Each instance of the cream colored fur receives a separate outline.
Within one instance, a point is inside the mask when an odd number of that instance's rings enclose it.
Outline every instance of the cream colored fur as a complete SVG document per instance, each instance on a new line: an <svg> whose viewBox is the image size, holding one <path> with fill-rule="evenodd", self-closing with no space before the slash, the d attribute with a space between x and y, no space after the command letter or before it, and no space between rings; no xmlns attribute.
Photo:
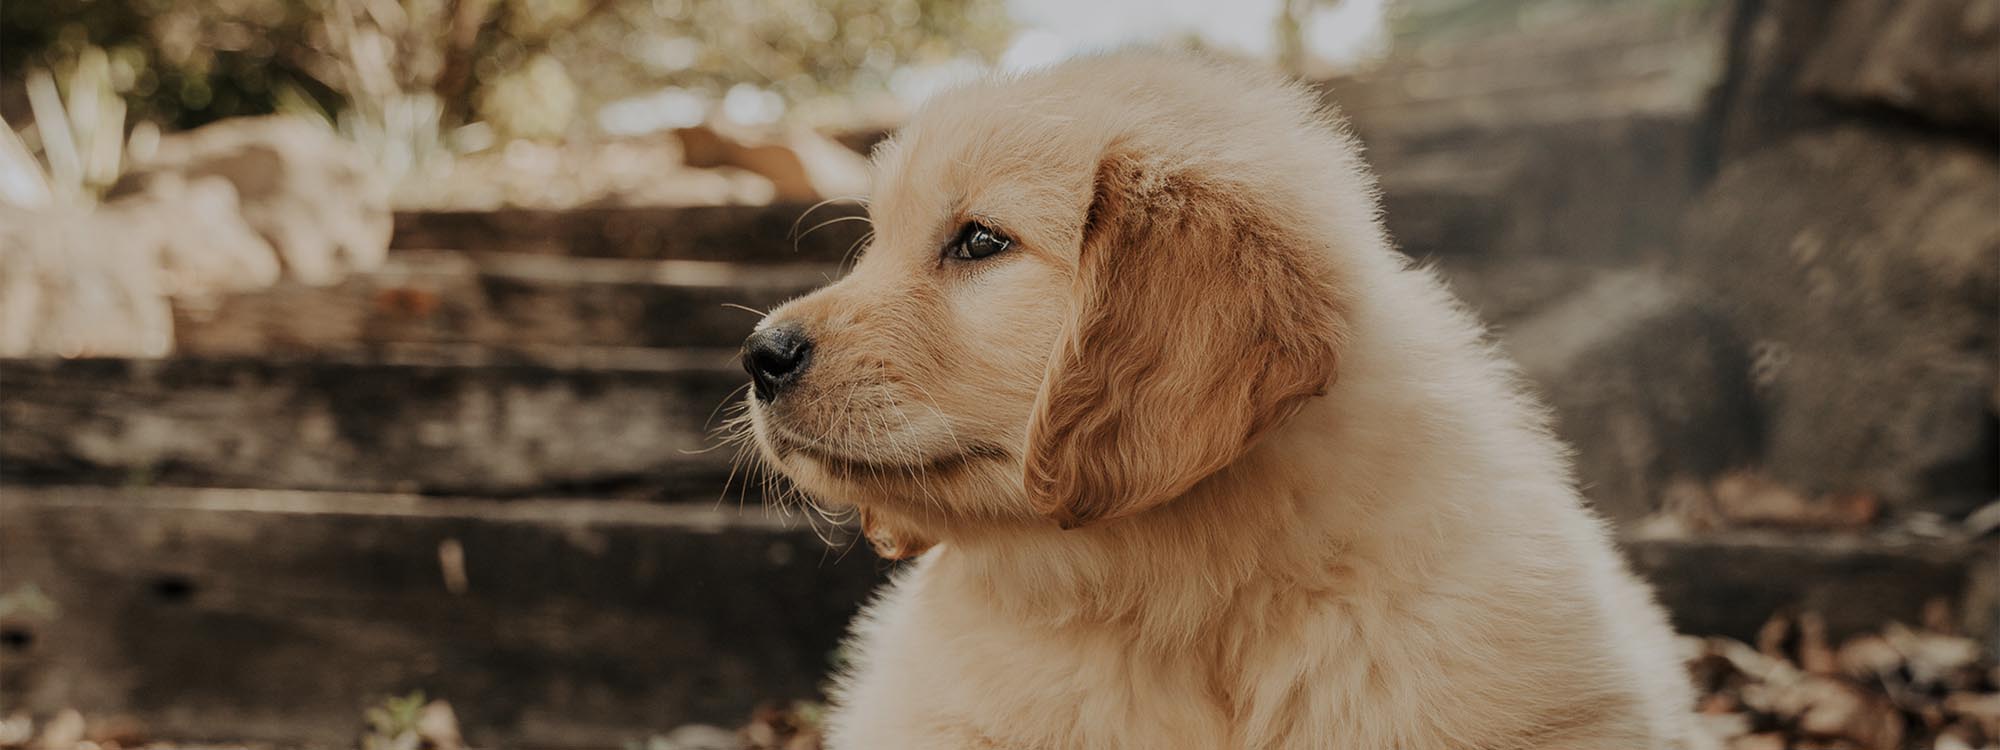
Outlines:
<svg viewBox="0 0 2000 750"><path fill-rule="evenodd" d="M1664 617L1573 488L1563 449L1477 323L1429 273L1391 250L1376 218L1375 189L1354 145L1304 91L1235 64L1140 51L1074 61L1043 72L977 82L932 100L879 156L872 247L846 279L774 311L766 322L804 324L818 347L797 392L750 409L764 457L822 506L860 508L884 549L930 550L905 566L853 627L853 668L839 678L827 739L834 750L886 748L1496 750L1696 749L1688 684ZM1264 328L1223 319L1200 329L1202 305L1259 310L1258 286L1238 288L1164 264L1157 278L1084 279L1108 252L1218 252L1225 247L1301 280ZM1148 285L1193 310L1156 309L1122 324L1178 321L1168 339L1220 364L1174 369L1179 350L1093 363L1092 311ZM1199 222L1155 250L1092 245L1117 195L1137 202L1133 225L1202 206L1156 206L1146 200L1227 201L1208 215L1239 236L1202 236ZM1150 425L1149 432L1066 439L1052 411L1095 408L1085 398L1066 408L1057 391L1094 363L1131 412L1081 417L1084 426ZM979 262L939 260L939 250L968 218L1004 228L1017 247ZM1177 448L1221 434L1227 460L1217 472L1170 465ZM1176 491L1156 499L1086 496L1114 476ZM1327 372L1263 363L1261 352L1318 352L1333 352ZM1296 324L1299 341L1269 341L1292 307L1325 308ZM1261 393L1274 372L1318 390ZM1129 181L1112 185L1116 163L1131 165ZM1228 402L1248 378L1251 402Z"/></svg>

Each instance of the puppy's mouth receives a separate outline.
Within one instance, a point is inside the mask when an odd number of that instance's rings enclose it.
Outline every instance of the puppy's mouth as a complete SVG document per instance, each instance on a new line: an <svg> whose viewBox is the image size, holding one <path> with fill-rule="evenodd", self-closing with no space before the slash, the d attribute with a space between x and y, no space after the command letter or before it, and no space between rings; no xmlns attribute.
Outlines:
<svg viewBox="0 0 2000 750"><path fill-rule="evenodd" d="M907 460L885 460L860 457L834 450L816 442L788 434L783 429L769 429L765 435L780 463L794 455L816 462L829 474L844 479L879 478L911 478L934 477L955 472L975 462L1004 459L1009 455L1003 447L984 443L972 443L956 447L950 452Z"/></svg>

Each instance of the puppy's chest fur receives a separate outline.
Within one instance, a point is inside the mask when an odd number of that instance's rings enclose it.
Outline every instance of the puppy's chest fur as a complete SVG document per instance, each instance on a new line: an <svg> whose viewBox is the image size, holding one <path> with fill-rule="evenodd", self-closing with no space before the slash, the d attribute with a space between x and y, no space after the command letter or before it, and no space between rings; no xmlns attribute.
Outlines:
<svg viewBox="0 0 2000 750"><path fill-rule="evenodd" d="M1617 666L1588 656L1605 645L1590 613L1560 602L1534 611L1472 613L1449 592L1403 592L1396 596L1301 590L1272 580L1244 587L1215 618L1176 643L1142 642L1129 622L1033 624L936 585L935 572L920 568L897 583L857 629L856 645L866 667L842 685L833 748L906 747L1043 749L1066 748L1474 748L1485 750L1573 747L1667 748L1650 737ZM1479 618L1495 618L1516 630L1511 634L1475 625Z"/></svg>

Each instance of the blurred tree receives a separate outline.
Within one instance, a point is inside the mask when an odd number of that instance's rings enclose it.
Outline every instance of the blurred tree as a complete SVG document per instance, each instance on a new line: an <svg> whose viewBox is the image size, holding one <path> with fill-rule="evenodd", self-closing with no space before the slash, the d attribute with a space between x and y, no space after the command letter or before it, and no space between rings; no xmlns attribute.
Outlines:
<svg viewBox="0 0 2000 750"><path fill-rule="evenodd" d="M185 129L220 118L308 106L328 113L357 108L369 119L386 121L412 97L435 97L437 117L444 124L463 123L495 107L562 107L545 92L573 85L571 108L588 109L607 101L672 86L716 97L745 82L795 103L832 94L884 89L895 69L912 63L997 54L1009 38L1003 0L297 0L68 0L0 3L0 74L14 91L27 68L69 69L92 48L104 49L112 62L114 87L129 102L133 118ZM526 81L528 94L485 95L485 88ZM590 71L577 81L570 71Z"/></svg>
<svg viewBox="0 0 2000 750"><path fill-rule="evenodd" d="M0 2L0 64L10 88L31 68L54 68L62 77L94 48L105 49L112 63L112 85L124 96L135 119L153 120L172 127L189 127L223 117L270 112L284 87L328 106L340 100L339 94L307 71L314 62L305 55L323 47L314 37L313 17L321 11L312 3L281 0L202 0L196 3L167 0L72 0L68 2Z"/></svg>

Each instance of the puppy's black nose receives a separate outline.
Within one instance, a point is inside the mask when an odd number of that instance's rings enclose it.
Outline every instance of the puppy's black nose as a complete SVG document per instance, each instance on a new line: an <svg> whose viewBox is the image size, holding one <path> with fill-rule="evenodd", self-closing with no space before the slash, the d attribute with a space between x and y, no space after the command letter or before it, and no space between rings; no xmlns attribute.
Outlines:
<svg viewBox="0 0 2000 750"><path fill-rule="evenodd" d="M745 341L742 358L744 367L752 377L757 397L765 401L775 400L784 390L797 381L810 364L812 343L797 324L783 324L753 332Z"/></svg>

